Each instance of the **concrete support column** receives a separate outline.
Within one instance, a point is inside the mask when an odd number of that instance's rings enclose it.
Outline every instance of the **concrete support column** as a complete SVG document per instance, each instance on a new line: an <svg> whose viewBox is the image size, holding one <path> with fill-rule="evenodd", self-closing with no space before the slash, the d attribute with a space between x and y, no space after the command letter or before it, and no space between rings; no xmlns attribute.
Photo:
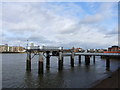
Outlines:
<svg viewBox="0 0 120 90"><path fill-rule="evenodd" d="M46 54L46 68L50 68L50 51L47 51Z"/></svg>
<svg viewBox="0 0 120 90"><path fill-rule="evenodd" d="M90 56L86 55L85 56L85 64L88 65L90 64Z"/></svg>
<svg viewBox="0 0 120 90"><path fill-rule="evenodd" d="M106 59L106 69L109 69L110 67L110 58L108 56Z"/></svg>
<svg viewBox="0 0 120 90"><path fill-rule="evenodd" d="M79 64L81 64L81 55L77 56L79 57Z"/></svg>
<svg viewBox="0 0 120 90"><path fill-rule="evenodd" d="M31 71L31 52L29 51L27 51L27 56L26 65L26 69L27 71Z"/></svg>
<svg viewBox="0 0 120 90"><path fill-rule="evenodd" d="M93 63L95 63L95 56L93 56Z"/></svg>
<svg viewBox="0 0 120 90"><path fill-rule="evenodd" d="M61 51L60 50L59 55L58 66L58 70L62 70L63 66L63 56Z"/></svg>
<svg viewBox="0 0 120 90"><path fill-rule="evenodd" d="M43 74L43 69L44 71L43 64L43 53L39 53L39 57L38 66L38 74Z"/></svg>
<svg viewBox="0 0 120 90"><path fill-rule="evenodd" d="M74 52L73 50L71 57L71 67L74 67Z"/></svg>

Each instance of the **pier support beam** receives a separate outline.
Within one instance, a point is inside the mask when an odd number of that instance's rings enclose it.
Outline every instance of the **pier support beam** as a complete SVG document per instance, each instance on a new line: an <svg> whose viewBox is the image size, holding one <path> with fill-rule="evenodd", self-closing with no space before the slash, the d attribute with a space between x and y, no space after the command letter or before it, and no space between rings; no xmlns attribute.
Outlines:
<svg viewBox="0 0 120 90"><path fill-rule="evenodd" d="M38 74L43 74L43 53L39 53L39 57L38 68Z"/></svg>
<svg viewBox="0 0 120 90"><path fill-rule="evenodd" d="M93 63L95 63L95 56L93 56Z"/></svg>
<svg viewBox="0 0 120 90"><path fill-rule="evenodd" d="M79 57L79 64L81 64L81 55L77 56Z"/></svg>
<svg viewBox="0 0 120 90"><path fill-rule="evenodd" d="M46 68L50 68L50 51L47 51L46 54Z"/></svg>
<svg viewBox="0 0 120 90"><path fill-rule="evenodd" d="M110 66L110 58L108 56L106 59L106 69L109 70Z"/></svg>
<svg viewBox="0 0 120 90"><path fill-rule="evenodd" d="M58 70L62 70L63 66L63 56L61 51L60 50L59 55L58 66Z"/></svg>
<svg viewBox="0 0 120 90"><path fill-rule="evenodd" d="M85 56L85 65L89 65L90 63L90 56L86 55Z"/></svg>
<svg viewBox="0 0 120 90"><path fill-rule="evenodd" d="M27 51L27 56L26 65L26 69L27 71L31 71L31 52L29 51Z"/></svg>
<svg viewBox="0 0 120 90"><path fill-rule="evenodd" d="M73 50L71 57L71 67L74 67L74 52Z"/></svg>

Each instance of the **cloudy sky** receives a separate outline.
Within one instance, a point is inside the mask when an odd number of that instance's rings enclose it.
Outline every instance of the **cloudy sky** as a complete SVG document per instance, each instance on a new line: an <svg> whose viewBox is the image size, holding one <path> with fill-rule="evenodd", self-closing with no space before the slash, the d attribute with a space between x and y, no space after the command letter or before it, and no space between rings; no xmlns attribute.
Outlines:
<svg viewBox="0 0 120 90"><path fill-rule="evenodd" d="M66 48L76 47L89 48L106 48L113 45L118 45L118 3L116 2L32 2L28 3L22 2L3 2L2 5L2 44L16 45L18 46L19 45L26 46L27 41L28 39L30 44L32 42L38 45L61 46L65 47Z"/></svg>

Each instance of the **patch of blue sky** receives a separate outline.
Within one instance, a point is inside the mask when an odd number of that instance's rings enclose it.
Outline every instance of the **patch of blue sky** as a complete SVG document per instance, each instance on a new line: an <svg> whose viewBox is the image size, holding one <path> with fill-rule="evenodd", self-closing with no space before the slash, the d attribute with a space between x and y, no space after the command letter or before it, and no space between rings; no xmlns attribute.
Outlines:
<svg viewBox="0 0 120 90"><path fill-rule="evenodd" d="M66 16L77 17L82 18L84 15L85 14L82 9L81 6L78 5L74 2L46 2L48 3L44 4L44 8L48 9L48 10L53 12L58 15L61 16L68 17Z"/></svg>
<svg viewBox="0 0 120 90"><path fill-rule="evenodd" d="M85 12L86 14L91 15L96 14L94 13L100 12L98 11L101 5L101 3L99 2L78 2L80 3L75 2L75 4L80 6Z"/></svg>
<svg viewBox="0 0 120 90"><path fill-rule="evenodd" d="M104 27L108 29L109 30L110 30L114 29L118 27L118 19L117 18L113 18L111 19L107 19L103 22L99 24L99 25Z"/></svg>
<svg viewBox="0 0 120 90"><path fill-rule="evenodd" d="M6 37L10 38L8 37L14 37L15 35L15 34L11 32L7 32L4 28L2 34L3 38Z"/></svg>
<svg viewBox="0 0 120 90"><path fill-rule="evenodd" d="M101 11L101 7L103 4L107 4L109 3L97 2L46 2L45 4L44 2L42 6L50 11L54 12L56 15L67 17L72 16L70 17L82 18L86 15L93 15L97 13L100 13ZM117 5L116 4L118 3L115 3L115 6L111 9L115 9L116 10L117 9Z"/></svg>

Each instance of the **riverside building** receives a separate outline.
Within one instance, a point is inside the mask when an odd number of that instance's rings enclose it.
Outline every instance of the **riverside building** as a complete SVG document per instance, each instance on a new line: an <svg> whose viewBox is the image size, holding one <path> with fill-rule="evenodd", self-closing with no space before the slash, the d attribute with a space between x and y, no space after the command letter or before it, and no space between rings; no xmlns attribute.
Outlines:
<svg viewBox="0 0 120 90"><path fill-rule="evenodd" d="M24 47L20 46L8 46L8 44L4 44L6 45L0 45L0 52L25 52L25 51Z"/></svg>

